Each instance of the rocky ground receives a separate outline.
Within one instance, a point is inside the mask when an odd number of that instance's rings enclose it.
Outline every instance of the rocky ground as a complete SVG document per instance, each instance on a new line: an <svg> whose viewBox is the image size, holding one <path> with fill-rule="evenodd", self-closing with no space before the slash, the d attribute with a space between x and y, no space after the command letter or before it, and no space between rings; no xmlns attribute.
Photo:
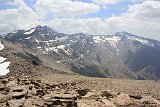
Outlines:
<svg viewBox="0 0 160 107"><path fill-rule="evenodd" d="M157 95L160 94L159 91L160 90L159 85L159 81L147 81L145 82L137 81L137 86L132 86L136 83L132 80L121 80L107 79L91 78L80 76L73 75L51 74L53 75L40 77L41 79L35 77L34 79L26 76L19 78L15 77L1 78L0 81L0 107L160 107L160 105L159 96L154 96L153 91L157 92ZM144 90L140 90L144 92L144 93L138 94L138 90L142 88L142 86L148 86L143 88L143 89L147 89L150 94L146 95ZM130 89L129 87L133 88L133 90L128 90ZM115 88L115 91L113 91L113 88ZM130 91L132 93L127 93ZM122 86L119 85L121 84ZM117 90L120 89L122 90Z"/></svg>
<svg viewBox="0 0 160 107"><path fill-rule="evenodd" d="M140 80L122 79L104 78L98 78L86 77L78 75L72 75L54 74L51 74L47 75L43 75L42 77L38 77L38 78L47 83L56 83L54 82L61 83L76 83L76 87L81 88L86 88L86 87L90 89L91 90L102 91L107 90L111 90L111 91L124 93L137 95L146 96L151 95L155 98L160 100L160 81L144 80Z"/></svg>

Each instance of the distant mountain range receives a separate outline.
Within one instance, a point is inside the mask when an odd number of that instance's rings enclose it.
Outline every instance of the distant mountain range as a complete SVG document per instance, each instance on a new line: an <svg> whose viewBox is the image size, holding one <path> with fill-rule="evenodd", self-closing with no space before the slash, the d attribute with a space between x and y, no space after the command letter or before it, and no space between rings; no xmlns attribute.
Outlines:
<svg viewBox="0 0 160 107"><path fill-rule="evenodd" d="M28 49L28 52L40 59L43 65L49 67L63 71L76 73L87 76L96 77L106 77L119 78L142 79L160 79L160 43L159 41L142 37L126 32L119 32L115 34L111 35L91 35L80 33L73 34L69 35L68 34L60 33L54 30L47 26L37 26L27 30L18 30L11 33L6 34L4 38L5 40L10 41L17 44L21 44L24 49Z"/></svg>

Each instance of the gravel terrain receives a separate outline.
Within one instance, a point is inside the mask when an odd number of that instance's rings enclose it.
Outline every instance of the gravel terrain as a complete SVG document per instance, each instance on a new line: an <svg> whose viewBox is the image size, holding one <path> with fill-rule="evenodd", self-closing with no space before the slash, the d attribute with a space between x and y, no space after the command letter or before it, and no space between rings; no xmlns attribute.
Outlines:
<svg viewBox="0 0 160 107"><path fill-rule="evenodd" d="M101 78L97 78L87 77L76 75L72 75L54 74L49 74L51 75L47 75L40 77L37 78L40 79L45 82L50 83L76 83L76 86L80 88L88 88L92 90L102 91L107 90L111 90L111 91L127 93L128 94L141 95L143 96L150 95L160 100L160 81L144 80L137 80L123 79L119 79Z"/></svg>

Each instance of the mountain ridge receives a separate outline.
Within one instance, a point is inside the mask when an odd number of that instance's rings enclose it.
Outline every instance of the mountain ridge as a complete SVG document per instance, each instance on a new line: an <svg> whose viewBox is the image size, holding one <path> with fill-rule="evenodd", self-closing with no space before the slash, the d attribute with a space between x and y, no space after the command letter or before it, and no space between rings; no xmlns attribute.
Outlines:
<svg viewBox="0 0 160 107"><path fill-rule="evenodd" d="M31 28L25 29L18 29L12 32L5 34L5 36L9 34L9 35L12 34L17 33L19 31L24 31L22 32L29 31L32 29L43 29L41 28L46 29L48 29L53 31L57 33L59 32L46 25L43 26L39 25L38 25ZM122 32L117 32L113 34L110 34L111 35L120 35L125 36L123 35L130 36L138 37L151 40L159 41L160 40L151 39L153 38L148 38L141 36L139 36L135 34L130 33L126 31L120 31ZM69 34L63 33L61 34L70 35L78 34L85 35L91 35L91 34L84 33L82 32L80 32L78 33ZM101 35L99 36L104 36L109 34L106 34L105 35ZM96 35L97 34L92 34L92 35Z"/></svg>
<svg viewBox="0 0 160 107"><path fill-rule="evenodd" d="M102 77L125 78L140 79L159 79L160 76L159 67L153 67L157 66L160 61L158 57L160 52L160 42L156 40L151 39L137 36L138 35L131 34L127 32L119 32L113 35L90 35L82 33L69 34L60 33L54 30L47 26L39 26L26 30L22 30L12 33L7 34L4 38L22 44L24 48L28 48L39 57L43 60L47 60L48 62L53 63L60 64L64 65L67 70L83 75L87 76ZM141 74L147 74L149 69L144 69L148 67L151 68L157 68L150 72L151 76L144 76ZM49 66L55 68L54 64L52 64ZM47 64L43 61L47 66Z"/></svg>

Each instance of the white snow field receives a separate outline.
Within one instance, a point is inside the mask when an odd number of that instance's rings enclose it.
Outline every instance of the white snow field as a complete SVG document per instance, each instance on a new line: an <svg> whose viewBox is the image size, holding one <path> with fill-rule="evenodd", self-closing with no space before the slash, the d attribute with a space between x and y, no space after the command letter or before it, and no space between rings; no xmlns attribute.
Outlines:
<svg viewBox="0 0 160 107"><path fill-rule="evenodd" d="M8 68L11 62L7 62L9 61L5 62L3 62L7 59L1 56L0 57L0 76L3 76L9 73L10 72ZM2 45L0 40L0 52L3 48L4 49L3 43Z"/></svg>

